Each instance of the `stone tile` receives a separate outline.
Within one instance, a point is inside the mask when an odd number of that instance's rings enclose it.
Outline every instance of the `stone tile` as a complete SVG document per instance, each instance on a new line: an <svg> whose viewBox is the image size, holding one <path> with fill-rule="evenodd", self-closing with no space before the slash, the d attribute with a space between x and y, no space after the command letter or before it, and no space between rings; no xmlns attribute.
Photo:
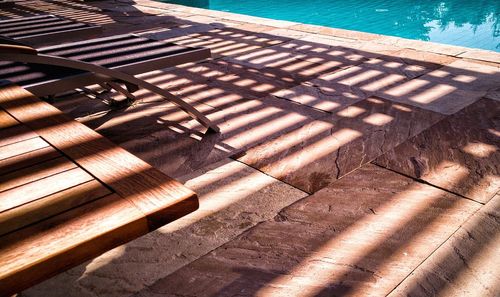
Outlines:
<svg viewBox="0 0 500 297"><path fill-rule="evenodd" d="M204 15L190 15L192 16L183 17L181 21L187 24L213 24L215 23L222 24L225 26L236 26L240 24L241 23L233 22L229 22L217 17Z"/></svg>
<svg viewBox="0 0 500 297"><path fill-rule="evenodd" d="M144 34L149 38L160 40L165 40L169 41L175 38L181 37L193 39L198 40L203 40L198 37L202 34L199 32L205 32L213 30L224 26L216 23L208 24L202 24L188 23L186 24L180 24L173 28L166 30L163 28L155 32ZM193 44L192 46L197 46Z"/></svg>
<svg viewBox="0 0 500 297"><path fill-rule="evenodd" d="M306 194L236 161L224 160L182 178L186 185L198 193L200 201L200 209L149 234L108 252L78 267L61 274L24 292L22 296L127 296L164 277L221 245L235 238L240 234L263 221L271 219L284 207L306 196Z"/></svg>
<svg viewBox="0 0 500 297"><path fill-rule="evenodd" d="M337 83L352 87L356 87L363 91L373 93L387 88L391 86L398 85L442 67L441 63L450 63L454 59L435 54L420 54L410 50L400 50L384 55L379 55L366 60L362 63L344 70L322 75L316 80L311 82L318 84Z"/></svg>
<svg viewBox="0 0 500 297"><path fill-rule="evenodd" d="M206 104L216 108L226 104L231 104L234 99L230 97L236 94L249 99L265 97L271 93L292 87L300 83L300 81L296 81L294 76L282 73L273 73L265 71L260 71L256 69L249 69L241 65L223 60L218 60L179 68L172 72L175 77L169 78L163 83L167 84L169 89L193 101Z"/></svg>
<svg viewBox="0 0 500 297"><path fill-rule="evenodd" d="M500 197L498 195L482 208L471 218L447 241L421 265L406 278L389 296L492 296L498 296L500 292L500 269L500 257L500 231L499 215L500 205Z"/></svg>
<svg viewBox="0 0 500 297"><path fill-rule="evenodd" d="M221 130L215 143L217 146L224 147L229 152L228 156L233 156L239 154L252 147L279 137L283 134L292 131L317 119L324 117L326 113L303 105L294 103L290 101L269 96L256 99L250 99L243 97L232 97L232 102L224 105L219 105L214 112L207 114L208 118L215 122ZM197 130L202 129L199 123L191 120L188 124L184 125L190 129Z"/></svg>
<svg viewBox="0 0 500 297"><path fill-rule="evenodd" d="M452 116L445 119L418 135L410 139L378 158L375 162L380 165L388 168L425 181L437 186L481 202L486 202L500 190L500 102L487 99L481 99Z"/></svg>
<svg viewBox="0 0 500 297"><path fill-rule="evenodd" d="M470 48L444 44L430 42L417 40L407 39L398 37L388 36L383 36L373 41L383 44L385 44L407 48L414 49L420 51L429 52L446 55L453 56L457 56L470 50Z"/></svg>
<svg viewBox="0 0 500 297"><path fill-rule="evenodd" d="M389 55L392 56L396 59L400 59L406 62L407 65L411 65L414 63L421 66L421 67L433 70L452 63L458 60L458 58L446 55L439 54L411 49L402 49Z"/></svg>
<svg viewBox="0 0 500 297"><path fill-rule="evenodd" d="M367 165L354 173L332 184L328 187L284 209L274 220L262 223L230 242L157 282L141 292L137 296L326 296L385 296L449 237L453 234L466 219L479 208L479 204L453 195L373 165Z"/></svg>
<svg viewBox="0 0 500 297"><path fill-rule="evenodd" d="M258 24L262 25L275 27L280 28L286 28L298 24L295 22L280 20L252 16L240 14L224 12L219 11L218 14L221 17L225 19L238 21Z"/></svg>
<svg viewBox="0 0 500 297"><path fill-rule="evenodd" d="M273 93L274 96L292 101L304 105L327 112L333 113L334 112L339 111L348 106L368 98L368 96L360 90L351 88L345 85L332 83L327 85L315 85L307 82L290 89L283 90Z"/></svg>
<svg viewBox="0 0 500 297"><path fill-rule="evenodd" d="M279 29L279 28L271 26L261 24L244 22L239 25L234 27L235 28L240 30L258 33L264 33Z"/></svg>
<svg viewBox="0 0 500 297"><path fill-rule="evenodd" d="M412 79L423 75L433 70L440 68L442 65L426 61L417 60L405 57L405 52L399 51L391 55L387 55L372 59L358 66L364 69L363 72L374 70L384 74L383 76L397 75L406 79Z"/></svg>
<svg viewBox="0 0 500 297"><path fill-rule="evenodd" d="M482 91L497 88L500 83L500 64L493 66L461 60L458 60L440 69L442 71L448 74L448 78L453 76L453 80L462 83L460 87L466 90L477 90Z"/></svg>
<svg viewBox="0 0 500 297"><path fill-rule="evenodd" d="M371 53L360 49L362 42L361 43L355 40L322 35L314 34L290 42L283 46L289 51L294 51L306 55L306 60L318 63L340 63L341 68L360 64L370 58L379 56L379 54Z"/></svg>
<svg viewBox="0 0 500 297"><path fill-rule="evenodd" d="M346 30L337 28L333 28L321 26L305 24L298 24L293 26L289 27L289 29L306 32L339 37L352 39L357 40L365 40L367 41L377 39L382 36L377 34L372 34L358 31Z"/></svg>
<svg viewBox="0 0 500 297"><path fill-rule="evenodd" d="M459 55L459 57L473 59L491 62L495 63L500 64L500 53L491 51L469 49L469 50Z"/></svg>
<svg viewBox="0 0 500 297"><path fill-rule="evenodd" d="M350 48L339 45L328 45L306 40L294 40L263 48L255 48L240 54L233 55L225 60L256 69L267 72L280 72L287 73L309 79L314 79L320 75L362 63L368 59L368 58Z"/></svg>
<svg viewBox="0 0 500 297"><path fill-rule="evenodd" d="M500 101L500 87L489 91L485 96L486 98L498 101Z"/></svg>
<svg viewBox="0 0 500 297"><path fill-rule="evenodd" d="M324 74L310 81L311 84L327 88L340 88L347 89L355 93L361 93L366 95L376 94L386 98L384 95L384 90L395 88L401 85L405 85L414 78L441 67L441 65L436 63L418 59L425 55L417 55L408 50L394 52L390 55L380 55L375 58L371 58L360 64L330 73ZM437 55L431 54L427 54L431 60L442 62L449 61L449 59L442 59ZM392 97L387 99L393 99Z"/></svg>
<svg viewBox="0 0 500 297"><path fill-rule="evenodd" d="M210 26L208 25L197 25L196 28L200 27L200 29L196 29L196 33L193 29L189 30L192 32L186 32L190 37L203 40L203 42L194 44L191 46L198 46L210 48L213 54L217 57L224 56L222 57L240 55L260 49L279 44L289 40L289 38L273 35L265 33L261 33L234 28L226 27L222 27L217 23L211 23L212 28L204 30L199 26ZM180 36L184 36L187 34L182 34L176 33Z"/></svg>
<svg viewBox="0 0 500 297"><path fill-rule="evenodd" d="M423 108L444 114L453 114L487 94L487 92L497 87L500 83L500 68L486 65L462 61L456 61L446 66L428 73L418 78L400 83L394 86L382 88L376 93L379 96L397 102L404 103Z"/></svg>
<svg viewBox="0 0 500 297"><path fill-rule="evenodd" d="M285 65L289 65L293 63L300 63L300 58L304 58L306 56L303 54L298 54L291 51L284 50L282 46L278 45L264 48L256 49L243 54L234 55L230 58L226 58L225 60L240 64L245 66L250 67L257 69L262 69L267 67L274 68L279 68Z"/></svg>
<svg viewBox="0 0 500 297"><path fill-rule="evenodd" d="M283 76L254 69L248 69L238 64L232 63L222 60L210 61L197 64L188 64L173 68L157 71L142 75L142 78L183 98L199 104L205 104L217 108L229 104L242 97L249 99L259 98L267 96L271 93L292 87L299 84L291 75ZM139 93L138 98L143 101L152 100L146 98L149 96Z"/></svg>
<svg viewBox="0 0 500 297"><path fill-rule="evenodd" d="M179 145L166 145L179 137L177 132L165 131L164 126L181 131L184 136L194 132L196 140L193 145L180 147L179 152L188 168L194 166L193 162L188 160L189 154L196 154L196 150L200 150L201 155L207 157L206 162L212 162L221 156L228 157L261 143L272 139L326 115L325 112L286 100L267 95L272 92L290 88L293 84L293 79L284 78L256 70L250 70L236 64L232 64L225 61L216 61L194 65L190 65L167 72L160 71L143 76L148 81L172 92L193 104L222 129L220 134L198 136L205 132L205 128L195 121L188 118L178 109L162 110L162 105L154 106L156 115L149 111L143 111L152 114L151 116L136 114L137 120L120 129L113 127L121 142L128 133L133 144L139 144L132 138L142 138L138 149L128 146L131 150L142 151L141 146L153 153L164 150L148 148L149 143L165 138L168 142L161 145L166 151ZM141 137L134 136L131 127L142 125L149 132L157 132L163 135L146 133ZM137 95L140 102L154 102L159 98L146 93ZM157 163L154 158L152 162L169 172L173 171ZM145 118L150 118L151 123L146 124ZM192 139L185 141L192 143ZM174 163L167 163L169 167Z"/></svg>
<svg viewBox="0 0 500 297"><path fill-rule="evenodd" d="M276 29L268 31L269 34L273 35L286 37L294 39L297 39L305 37L308 33L306 32L301 31L292 29L290 28L278 28L280 29Z"/></svg>
<svg viewBox="0 0 500 297"><path fill-rule="evenodd" d="M317 78L320 75L337 70L343 66L342 62L333 60L323 63L317 58L315 62L313 57L305 54L292 51L284 46L279 45L275 46L250 50L244 53L222 59L227 62L250 68L248 70L258 69L260 74L268 76L270 75L275 76L286 77L298 83Z"/></svg>
<svg viewBox="0 0 500 297"><path fill-rule="evenodd" d="M420 109L393 103L378 98L369 98L340 110L333 115L315 120L279 137L248 150L239 160L266 173L307 192L312 193L326 186L330 183L381 155L410 137L419 133L441 119L441 115Z"/></svg>

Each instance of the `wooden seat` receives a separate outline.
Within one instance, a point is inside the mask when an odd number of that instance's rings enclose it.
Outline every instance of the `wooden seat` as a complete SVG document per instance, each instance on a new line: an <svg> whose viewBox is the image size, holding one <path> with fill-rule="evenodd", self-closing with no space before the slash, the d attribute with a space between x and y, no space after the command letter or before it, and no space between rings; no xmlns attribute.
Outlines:
<svg viewBox="0 0 500 297"><path fill-rule="evenodd" d="M4 20L0 20L0 35L22 42L30 44L34 44L46 42L48 40L63 40L69 37L78 36L83 39L95 36L102 31L101 26L78 22L48 14L50 15L44 15L28 16Z"/></svg>
<svg viewBox="0 0 500 297"><path fill-rule="evenodd" d="M197 209L198 201L195 193L80 123L69 118L56 108L40 100L25 90L15 85L0 86L0 295L8 296L79 264L119 245L138 237Z"/></svg>

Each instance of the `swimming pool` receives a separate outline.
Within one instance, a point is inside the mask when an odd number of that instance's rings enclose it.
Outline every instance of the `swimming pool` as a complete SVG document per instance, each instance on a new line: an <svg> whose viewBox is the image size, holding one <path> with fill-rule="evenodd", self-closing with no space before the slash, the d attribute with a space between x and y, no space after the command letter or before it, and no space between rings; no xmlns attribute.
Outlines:
<svg viewBox="0 0 500 297"><path fill-rule="evenodd" d="M422 0L418 1L390 0L266 0L171 0L166 2L216 10L232 12L256 16L360 31L442 43L489 50L500 52L500 0Z"/></svg>

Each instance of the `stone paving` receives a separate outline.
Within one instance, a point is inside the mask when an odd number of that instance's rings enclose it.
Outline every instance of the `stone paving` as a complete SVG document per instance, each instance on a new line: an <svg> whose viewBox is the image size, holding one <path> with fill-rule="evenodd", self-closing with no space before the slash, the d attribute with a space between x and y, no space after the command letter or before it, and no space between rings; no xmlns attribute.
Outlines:
<svg viewBox="0 0 500 297"><path fill-rule="evenodd" d="M500 101L500 53L227 13L143 0L68 1L19 0L16 7L0 11L0 18L46 12L103 26L102 36L134 32L155 39L211 48L213 59L147 73L140 76L190 102L221 128L221 134L205 134L203 127L172 104L146 92L137 92L138 101L125 108L111 108L101 98L80 93L62 95L53 104L199 193L200 210L23 292L19 296L403 296L498 296L500 292Z"/></svg>

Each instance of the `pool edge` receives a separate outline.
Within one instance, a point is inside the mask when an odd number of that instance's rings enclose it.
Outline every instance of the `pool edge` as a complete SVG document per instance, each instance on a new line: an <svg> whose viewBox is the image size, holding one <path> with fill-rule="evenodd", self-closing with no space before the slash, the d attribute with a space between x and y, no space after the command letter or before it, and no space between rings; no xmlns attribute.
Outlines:
<svg viewBox="0 0 500 297"><path fill-rule="evenodd" d="M193 7L177 4L160 2L152 0L139 0L135 2L139 5L151 8L164 9L185 13L190 13L194 15L201 15L230 21L275 27L278 29L282 29L313 34L322 35L327 38L330 37L355 40L358 42L370 42L382 45L386 45L403 49L411 49L419 51L451 56L460 58L500 64L500 52L493 51L476 48L472 48L433 42L410 39L388 35L369 33L360 31L329 27L282 20L278 20L236 13ZM293 34L288 35L284 32L280 32L282 36L297 39Z"/></svg>

